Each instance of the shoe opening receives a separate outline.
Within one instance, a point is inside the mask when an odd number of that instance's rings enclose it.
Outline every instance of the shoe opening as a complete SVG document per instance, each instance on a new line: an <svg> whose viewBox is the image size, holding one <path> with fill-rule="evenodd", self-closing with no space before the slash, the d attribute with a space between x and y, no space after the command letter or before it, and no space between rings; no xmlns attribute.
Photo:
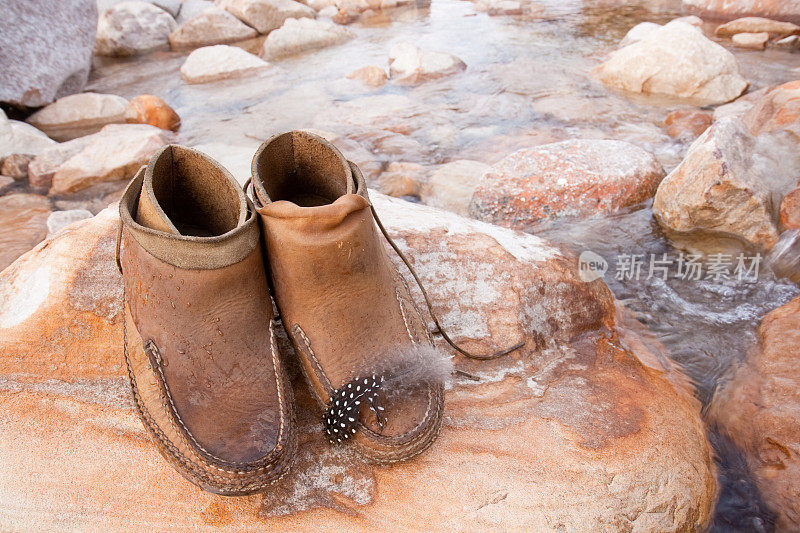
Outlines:
<svg viewBox="0 0 800 533"><path fill-rule="evenodd" d="M348 164L340 152L322 138L307 132L293 131L277 136L264 145L257 154L254 164L254 170L256 193L263 203L282 200L290 201L302 207L320 206L332 203L341 196L351 192L348 188L352 189L352 174Z"/></svg>
<svg viewBox="0 0 800 533"><path fill-rule="evenodd" d="M180 235L207 237L221 235L236 228L246 216L246 202L243 194L233 181L229 174L215 162L198 152L175 144L167 147L152 160L147 171L151 173L151 187L146 193L152 196L150 199L156 206L155 210L165 223L172 226ZM148 225L146 221L138 220L141 224Z"/></svg>

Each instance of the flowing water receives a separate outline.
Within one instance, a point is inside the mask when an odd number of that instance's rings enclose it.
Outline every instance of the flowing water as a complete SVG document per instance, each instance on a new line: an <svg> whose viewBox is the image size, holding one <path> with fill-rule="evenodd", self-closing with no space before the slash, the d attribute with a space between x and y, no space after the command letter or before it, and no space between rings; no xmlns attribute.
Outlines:
<svg viewBox="0 0 800 533"><path fill-rule="evenodd" d="M373 177L391 160L433 165L456 159L476 159L492 164L517 148L572 138L608 138L629 141L653 152L668 171L679 162L688 145L665 135L662 123L668 113L685 105L670 99L614 94L590 78L589 73L634 25L643 21L662 23L684 14L676 1L551 0L539 2L544 8L543 18L487 16L468 1L434 0L430 7L404 8L351 25L355 38L342 45L274 62L274 68L258 77L199 85L181 83L178 71L187 53L160 52L128 60L97 60L89 89L132 97L144 93L156 94L169 102L182 117L181 142L212 153L242 179L248 174L249 156L263 139L280 130L310 128L338 136L341 147ZM590 249L610 263L605 279L614 294L654 332L696 385L697 396L706 406L718 384L755 343L755 329L761 317L798 294L795 284L775 278L762 264L757 280L686 280L647 275L649 255L679 257L654 222L649 204L611 216L561 223L531 230L579 253ZM367 65L386 66L389 47L400 40L455 54L469 66L465 72L412 87L391 84L375 90L344 77L348 72ZM716 530L770 530L770 518L759 499L740 454L727 440L709 430L718 455L722 492L714 524ZM752 90L800 78L800 55L776 50L757 52L735 50ZM615 270L623 254L645 254L640 279L616 279ZM239 45L255 52L261 43L257 40ZM704 29L712 36L713 24Z"/></svg>

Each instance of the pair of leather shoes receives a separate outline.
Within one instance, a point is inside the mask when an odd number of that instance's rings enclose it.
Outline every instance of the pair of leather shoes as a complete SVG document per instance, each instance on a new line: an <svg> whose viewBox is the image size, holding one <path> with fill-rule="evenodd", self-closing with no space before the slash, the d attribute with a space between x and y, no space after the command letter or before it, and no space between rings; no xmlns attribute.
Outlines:
<svg viewBox="0 0 800 533"><path fill-rule="evenodd" d="M236 496L262 490L288 471L297 444L292 391L281 358L297 357L314 397L320 404L321 428L334 446L353 445L367 458L384 464L407 459L425 450L436 438L442 421L444 381L451 371L449 358L434 351L432 339L403 279L392 264L382 241L361 171L332 145L314 134L296 131L275 136L261 145L252 163L252 200L223 166L195 150L175 145L164 147L132 180L121 199L118 265L124 278L125 354L136 409L161 453L189 480L209 492ZM295 354L279 354L275 329L284 327L295 347ZM273 299L279 311L281 326L273 310Z"/></svg>

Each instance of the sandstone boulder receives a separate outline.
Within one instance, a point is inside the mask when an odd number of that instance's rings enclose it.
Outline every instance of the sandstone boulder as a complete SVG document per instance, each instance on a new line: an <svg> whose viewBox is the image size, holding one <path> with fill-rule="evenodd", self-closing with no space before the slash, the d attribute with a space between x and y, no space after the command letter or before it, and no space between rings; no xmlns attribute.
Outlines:
<svg viewBox="0 0 800 533"><path fill-rule="evenodd" d="M272 59L295 54L310 50L331 46L349 40L354 35L349 30L331 22L306 18L288 18L280 28L271 32L264 42L261 54L265 59Z"/></svg>
<svg viewBox="0 0 800 533"><path fill-rule="evenodd" d="M491 169L490 165L478 161L468 160L456 160L439 166L432 172L428 180L421 188L420 197L423 203L430 206L454 212L462 216L467 216L469 212L469 205L476 187L485 173Z"/></svg>
<svg viewBox="0 0 800 533"><path fill-rule="evenodd" d="M172 16L162 9L150 3L141 1L126 1L117 4L108 9L100 15L97 27L96 50L98 54L110 56L130 56L145 53L156 49L168 47L168 38L170 34L176 27L176 23Z"/></svg>
<svg viewBox="0 0 800 533"><path fill-rule="evenodd" d="M52 138L57 141L65 141L98 132L105 125L115 123L123 123L125 109L128 104L127 100L117 95L92 93L88 92L64 97L36 112L28 118L28 122L36 127Z"/></svg>
<svg viewBox="0 0 800 533"><path fill-rule="evenodd" d="M141 95L132 99L128 104L125 110L125 120L127 123L146 124L154 126L165 130L176 131L180 128L181 120L179 116L165 101L158 97L153 95Z"/></svg>
<svg viewBox="0 0 800 533"><path fill-rule="evenodd" d="M792 51L800 50L800 36L796 35L793 35L776 41L773 45L777 48Z"/></svg>
<svg viewBox="0 0 800 533"><path fill-rule="evenodd" d="M85 86L91 66L91 60L97 23L97 13L96 0L27 0L16 2L4 2L2 8L2 31L0 35L0 71L2 78L0 85L0 101L21 106L36 107L48 104L61 97L81 91Z"/></svg>
<svg viewBox="0 0 800 533"><path fill-rule="evenodd" d="M52 176L51 195L61 195L75 193L97 183L131 179L139 168L147 163L152 155L168 142L170 136L163 130L147 125L132 124L118 125L114 124L105 127L99 132L89 137L88 142L56 168Z"/></svg>
<svg viewBox="0 0 800 533"><path fill-rule="evenodd" d="M772 19L788 21L800 23L800 0L683 0L683 6L689 10L705 16L727 19L739 17L752 16L766 17Z"/></svg>
<svg viewBox="0 0 800 533"><path fill-rule="evenodd" d="M566 216L581 217L614 212L622 208L642 202L652 197L665 173L661 165L652 154L630 143L610 140L575 140L543 145L513 153L492 167L482 178L475 189L469 208L470 214L480 220L518 229L528 228L537 223Z"/></svg>
<svg viewBox="0 0 800 533"><path fill-rule="evenodd" d="M602 82L610 87L639 93L663 95L688 98L703 104L717 104L727 102L739 96L748 87L748 82L742 77L737 59L731 53L704 36L701 29L681 21L673 21L656 30L650 30L638 40L612 53L606 61L594 69L594 75Z"/></svg>
<svg viewBox="0 0 800 533"><path fill-rule="evenodd" d="M248 25L256 29L259 33L266 34L281 27L287 19L308 17L313 18L317 15L313 9L299 2L292 0L219 0L218 4Z"/></svg>
<svg viewBox="0 0 800 533"><path fill-rule="evenodd" d="M181 67L181 78L188 83L204 83L245 76L263 72L270 68L270 64L258 57L240 48L226 45L215 45L196 49L188 57Z"/></svg>
<svg viewBox="0 0 800 533"><path fill-rule="evenodd" d="M51 211L51 206L48 198L34 194L25 194L19 193L0 197L0 272L4 269L21 255L32 248L47 236L47 218Z"/></svg>
<svg viewBox="0 0 800 533"><path fill-rule="evenodd" d="M796 80L767 89L753 101L753 105L742 112L742 120L754 136L769 133L778 135L786 134L796 142L800 142L800 80ZM787 147L791 150L791 144Z"/></svg>
<svg viewBox="0 0 800 533"><path fill-rule="evenodd" d="M716 423L744 453L750 471L756 480L761 497L777 518L775 526L777 531L797 531L800 527L800 412L800 389L796 386L800 379L796 356L800 351L800 297L769 313L763 320L759 328L759 344L747 356L743 363L715 395L709 411L710 419Z"/></svg>
<svg viewBox="0 0 800 533"><path fill-rule="evenodd" d="M764 32L768 33L773 37L784 37L800 33L800 26L791 23L772 20L760 17L743 17L721 25L715 30L716 35L721 36L730 36L741 33L760 33Z"/></svg>
<svg viewBox="0 0 800 533"><path fill-rule="evenodd" d="M789 171L788 158L783 160L788 166L781 170L777 162L768 158L767 150L772 149L770 140L755 138L737 116L720 119L693 143L682 162L663 180L657 191L653 206L654 215L670 238L678 245L692 250L709 253L736 253L745 249L768 250L777 240L777 206L781 197L796 185L798 177Z"/></svg>
<svg viewBox="0 0 800 533"><path fill-rule="evenodd" d="M741 48L756 50L764 50L769 39L769 34L765 32L761 33L736 33L731 39L733 44Z"/></svg>
<svg viewBox="0 0 800 533"><path fill-rule="evenodd" d="M230 13L216 6L212 6L195 17L183 23L169 35L170 46L174 49L229 43L256 37L257 31L244 23Z"/></svg>
<svg viewBox="0 0 800 533"><path fill-rule="evenodd" d="M525 338L527 347L511 356L485 364L456 359L456 366L479 379L456 378L447 393L445 423L438 441L425 454L408 462L380 467L365 464L346 449L327 448L314 409L302 383L296 383L298 429L302 443L291 472L262 495L231 499L205 493L184 481L159 455L139 423L124 388L121 348L120 278L113 263L116 213L110 208L93 219L74 224L57 237L27 254L0 276L0 373L3 377L0 452L0 475L4 497L0 501L0 525L4 528L123 528L308 529L323 524L335 530L365 530L379 523L387 529L465 529L590 530L603 529L682 530L707 527L714 502L714 468L696 400L684 389L671 384L665 368L645 365L624 346L614 328L615 312L610 293L601 282L581 283L573 260L539 239L373 193L376 209L427 285L437 312L456 339L469 348L486 350Z"/></svg>
<svg viewBox="0 0 800 533"><path fill-rule="evenodd" d="M55 144L55 142L42 132L28 123L7 119L5 114L0 108L0 159L12 154L38 154L47 148Z"/></svg>
<svg viewBox="0 0 800 533"><path fill-rule="evenodd" d="M389 65L390 77L396 81L408 83L417 83L450 75L466 69L466 64L459 58L451 54L429 50L423 50L410 42L401 42L392 46L389 52Z"/></svg>
<svg viewBox="0 0 800 533"><path fill-rule="evenodd" d="M0 195L4 194L14 186L16 180L14 178L0 174Z"/></svg>

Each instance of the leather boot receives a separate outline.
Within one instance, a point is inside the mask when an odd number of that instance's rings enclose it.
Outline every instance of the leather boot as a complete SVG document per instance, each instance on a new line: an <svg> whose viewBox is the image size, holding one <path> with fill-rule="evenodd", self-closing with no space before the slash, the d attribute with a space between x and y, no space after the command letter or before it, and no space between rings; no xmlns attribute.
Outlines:
<svg viewBox="0 0 800 533"><path fill-rule="evenodd" d="M376 462L387 463L405 460L425 450L436 438L442 421L444 382L453 368L449 357L436 352L429 333L403 279L392 264L374 221L362 172L327 141L310 133L295 131L272 137L257 150L252 167L253 200L260 215L274 296L284 325L294 344L302 370L323 412L322 421L329 440L336 446L352 441L363 455Z"/></svg>
<svg viewBox="0 0 800 533"><path fill-rule="evenodd" d="M264 268L257 217L238 183L219 164L197 151L174 145L160 150L126 188L120 204L122 250L118 250L118 264L124 280L125 354L136 409L160 452L183 476L206 491L226 495L242 495L262 490L288 470L295 446L292 392L280 361L275 338L276 323Z"/></svg>

